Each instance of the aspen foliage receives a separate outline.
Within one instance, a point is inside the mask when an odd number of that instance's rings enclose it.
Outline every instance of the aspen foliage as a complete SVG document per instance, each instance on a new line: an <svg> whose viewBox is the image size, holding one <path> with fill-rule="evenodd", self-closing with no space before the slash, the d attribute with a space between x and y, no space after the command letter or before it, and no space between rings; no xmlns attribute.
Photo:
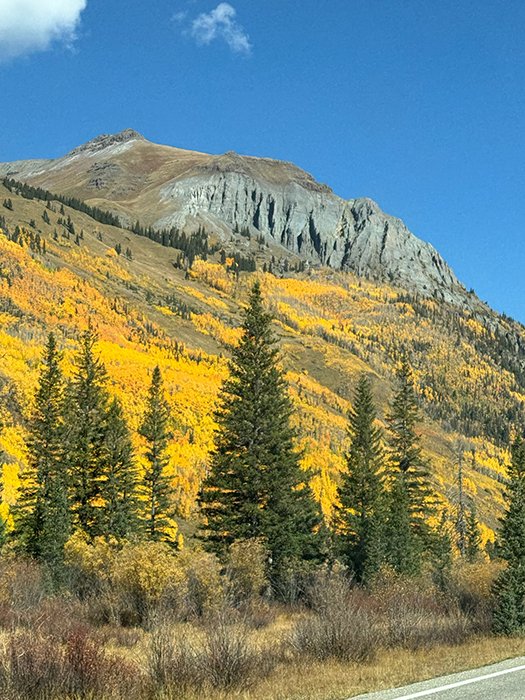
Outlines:
<svg viewBox="0 0 525 700"><path fill-rule="evenodd" d="M383 424L393 389L396 363L403 354L410 354L418 403L422 411L421 446L433 465L432 483L446 499L454 497L454 470L448 447L460 435L466 436L465 485L476 502L483 543L492 539L503 504L501 489L509 462L508 446L513 429L521 429L525 382L510 358L518 325L507 317L485 323L475 312L416 296L382 283L331 270L317 270L283 277L269 273L235 274L229 261L195 259L191 269L155 273L152 266L140 263L154 244L141 248L142 238L132 239L133 260L106 252L120 242L121 233L65 206L77 229L86 231L80 246L60 234L52 237L58 215L49 209L50 225L41 221L42 203L28 201L6 191L4 195L12 198L14 211L5 210L6 226L0 238L0 445L3 449L4 499L1 509L8 519L27 460L25 423L31 414L40 357L49 330L55 333L62 355L65 378L71 378L78 337L92 319L99 335L99 353L107 371L109 395L118 397L139 458L138 469L143 474L145 442L137 433L142 418L151 371L158 364L164 378L169 412L177 418L167 450L167 471L173 487L173 504L178 517L191 518L196 515L199 486L207 472L215 427L214 408L220 386L228 374L226 359L239 339L239 305L246 301L254 277L259 278L266 309L274 315L284 369L295 409L292 419L303 466L311 472L311 486L327 520L331 517L348 441L345 422L359 374L364 371L377 377L378 422ZM47 252L38 251L27 222L38 219ZM16 225L21 226L17 241L14 235Z"/></svg>

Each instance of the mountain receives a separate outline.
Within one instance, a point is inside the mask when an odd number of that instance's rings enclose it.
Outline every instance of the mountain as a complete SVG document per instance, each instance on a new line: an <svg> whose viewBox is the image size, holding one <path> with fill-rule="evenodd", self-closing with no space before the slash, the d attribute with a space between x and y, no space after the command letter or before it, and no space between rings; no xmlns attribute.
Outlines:
<svg viewBox="0 0 525 700"><path fill-rule="evenodd" d="M370 375L382 422L395 387L395 372L400 356L407 354L413 367L422 417L422 446L432 466L433 483L453 516L457 498L457 458L463 454L464 491L484 524L484 539L491 539L504 505L502 495L511 436L525 427L525 327L505 316L501 316L463 289L441 258L425 263L432 250L367 199L345 202L290 163L232 155L212 156L151 144L133 131L99 138L55 161L22 161L1 166L1 173L10 178L0 182L0 444L4 463L4 515L15 500L19 474L26 466L25 430L46 333L55 332L63 352L66 375L71 373L77 335L91 319L101 335L98 350L108 370L111 391L120 397L132 429L140 424L150 372L158 362L164 375L174 422L170 467L181 521L192 524L197 512L196 497L207 463L215 426L213 412L221 382L227 374L227 358L239 334L240 313L255 275L261 280L266 303L274 316L283 364L296 410L294 418L305 467L311 470L311 484L327 518L333 508L336 486L347 448L347 414L360 372ZM351 263L332 254L322 263L326 243L350 210L344 235L355 236ZM295 202L288 220L291 239L280 242L284 202ZM312 212L321 246L305 220ZM387 235L382 255L372 246ZM175 223L177 231L160 230ZM298 245L306 225L305 244ZM135 432L138 453L143 447Z"/></svg>
<svg viewBox="0 0 525 700"><path fill-rule="evenodd" d="M0 174L55 192L64 193L116 214L126 226L138 220L157 229L175 227L190 234L202 226L230 253L244 243L237 233L243 231L276 248L278 258L284 249L310 265L328 267L388 281L426 296L468 305L471 301L464 287L435 249L412 234L400 219L385 214L373 200L366 198L345 200L335 195L327 185L317 183L312 176L291 163L271 159L242 156L232 152L217 156L152 144L131 128L115 135L102 135L55 160L32 160L0 164Z"/></svg>

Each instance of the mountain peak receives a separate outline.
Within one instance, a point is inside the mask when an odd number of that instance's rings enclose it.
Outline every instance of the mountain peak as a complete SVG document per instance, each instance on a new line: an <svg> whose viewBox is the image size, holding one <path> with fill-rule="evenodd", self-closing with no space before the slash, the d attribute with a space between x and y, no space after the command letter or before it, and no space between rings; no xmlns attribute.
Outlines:
<svg viewBox="0 0 525 700"><path fill-rule="evenodd" d="M97 152L113 146L117 146L130 143L130 142L140 140L145 141L144 137L138 132L130 128L128 128L116 134L103 134L88 142L82 145L77 147L67 154L68 156L79 155L83 153L87 154Z"/></svg>

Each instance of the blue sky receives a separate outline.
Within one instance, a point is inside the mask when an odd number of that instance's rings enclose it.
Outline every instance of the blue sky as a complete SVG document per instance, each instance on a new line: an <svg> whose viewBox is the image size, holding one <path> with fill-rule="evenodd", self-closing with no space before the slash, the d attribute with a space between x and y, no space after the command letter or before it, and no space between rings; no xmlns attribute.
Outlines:
<svg viewBox="0 0 525 700"><path fill-rule="evenodd" d="M346 198L370 196L387 212L400 217L415 234L435 245L464 283L495 308L525 322L525 254L523 248L525 223L525 4L522 0L337 0L321 3L310 0L231 0L230 4L209 0L24 0L0 1L0 161L39 157L56 157L99 134L134 127L152 141L214 153L228 151L291 160Z"/></svg>

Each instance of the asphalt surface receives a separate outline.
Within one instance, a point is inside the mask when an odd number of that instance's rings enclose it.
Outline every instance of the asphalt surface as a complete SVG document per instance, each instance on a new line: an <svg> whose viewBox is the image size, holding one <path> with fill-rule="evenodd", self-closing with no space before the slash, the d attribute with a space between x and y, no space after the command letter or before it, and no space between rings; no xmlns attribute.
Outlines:
<svg viewBox="0 0 525 700"><path fill-rule="evenodd" d="M395 689L357 696L350 700L415 700L419 698L431 700L525 700L525 657L520 657L478 669L467 671Z"/></svg>

